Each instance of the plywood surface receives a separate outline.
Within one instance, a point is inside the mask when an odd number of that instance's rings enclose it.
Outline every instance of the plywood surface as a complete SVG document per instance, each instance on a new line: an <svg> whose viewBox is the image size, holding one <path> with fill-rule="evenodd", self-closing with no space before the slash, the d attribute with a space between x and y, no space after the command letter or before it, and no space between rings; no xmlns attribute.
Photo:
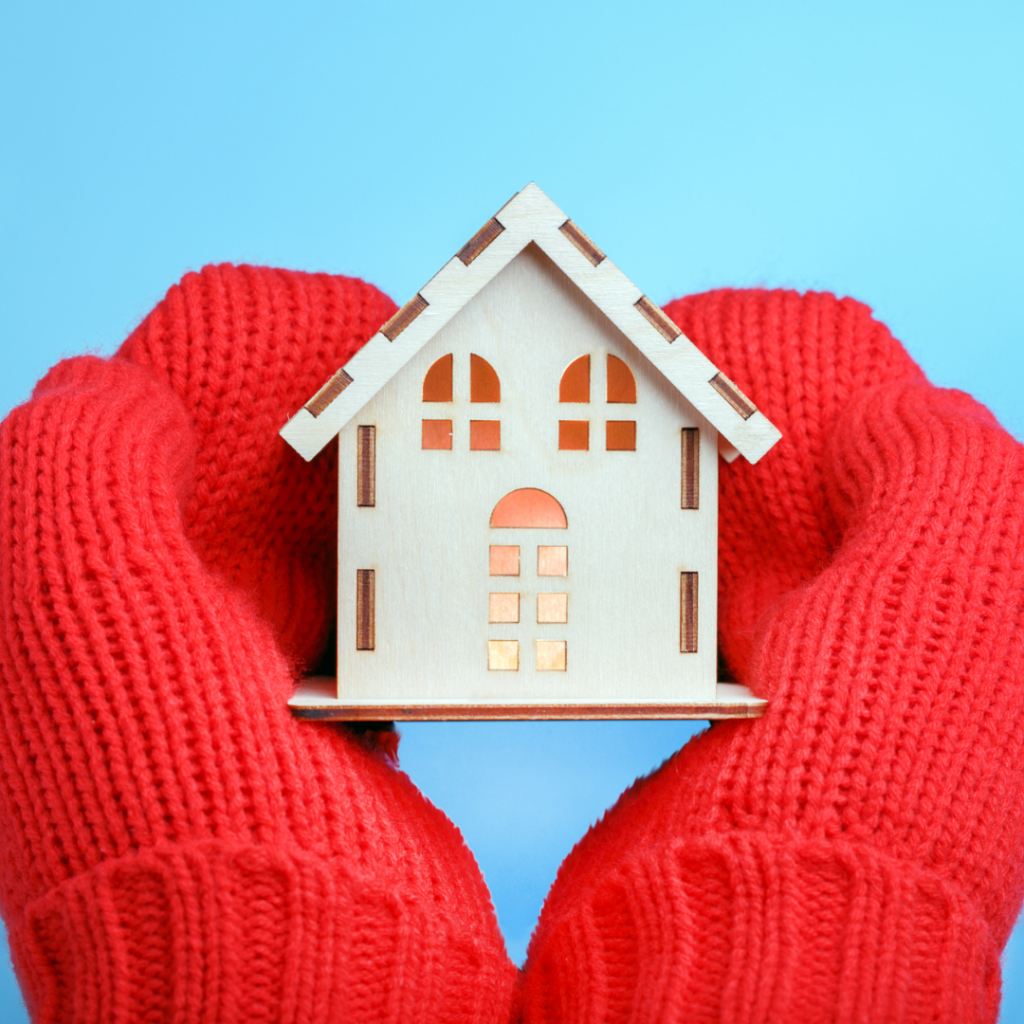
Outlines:
<svg viewBox="0 0 1024 1024"><path fill-rule="evenodd" d="M530 245L508 264L343 427L339 438L338 675L346 701L376 705L403 704L411 698L478 707L522 700L533 706L595 702L603 705L714 702L716 689L717 435L713 428L537 246ZM375 500L372 508L359 503L360 428L375 427ZM700 498L682 507L681 444L686 429L693 430L694 495ZM422 400L435 366L450 353L452 385L437 391L450 401ZM540 497L537 527L518 526L510 498ZM375 608L360 607L357 574L373 569ZM495 424L493 448L474 444L474 424L482 413ZM584 424L586 444L566 446L560 424L569 419ZM691 605L682 624L680 573L694 573ZM571 364L585 375L566 402L562 381ZM497 377L482 404L479 374L485 364ZM375 633L371 651L356 626L371 622ZM493 574L493 562L506 558L513 573Z"/></svg>

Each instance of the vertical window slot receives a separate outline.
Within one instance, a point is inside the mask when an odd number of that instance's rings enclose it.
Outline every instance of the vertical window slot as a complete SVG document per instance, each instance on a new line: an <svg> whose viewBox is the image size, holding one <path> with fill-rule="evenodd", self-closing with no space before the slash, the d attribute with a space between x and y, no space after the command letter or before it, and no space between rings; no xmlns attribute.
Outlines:
<svg viewBox="0 0 1024 1024"><path fill-rule="evenodd" d="M698 428L683 428L681 432L681 509L699 509L699 467L700 437Z"/></svg>
<svg viewBox="0 0 1024 1024"><path fill-rule="evenodd" d="M680 577L680 652L685 653L696 653L698 648L697 643L698 613L698 572L681 572Z"/></svg>
<svg viewBox="0 0 1024 1024"><path fill-rule="evenodd" d="M375 474L376 466L375 443L375 425L359 425L357 436L357 506L362 507L375 507Z"/></svg>
<svg viewBox="0 0 1024 1024"><path fill-rule="evenodd" d="M375 571L371 569L358 569L357 573L356 602L356 644L357 650L375 650Z"/></svg>

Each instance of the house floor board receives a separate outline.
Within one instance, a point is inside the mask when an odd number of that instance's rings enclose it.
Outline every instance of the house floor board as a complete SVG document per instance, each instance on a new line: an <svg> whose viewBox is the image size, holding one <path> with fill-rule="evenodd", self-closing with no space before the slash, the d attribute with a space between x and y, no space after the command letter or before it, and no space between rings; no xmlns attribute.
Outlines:
<svg viewBox="0 0 1024 1024"><path fill-rule="evenodd" d="M736 683L719 683L715 702L640 704L577 703L502 703L475 705L436 701L395 705L370 705L348 704L336 696L337 682L334 677L310 676L301 681L289 703L293 715L302 719L321 721L432 721L675 719L711 720L757 718L764 714L768 702L754 696L748 688Z"/></svg>

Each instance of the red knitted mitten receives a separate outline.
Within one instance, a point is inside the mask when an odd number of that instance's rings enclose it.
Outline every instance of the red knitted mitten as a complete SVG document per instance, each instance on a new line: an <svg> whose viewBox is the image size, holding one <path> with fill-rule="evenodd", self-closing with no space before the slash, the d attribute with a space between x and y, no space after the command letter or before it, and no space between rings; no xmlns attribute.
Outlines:
<svg viewBox="0 0 1024 1024"><path fill-rule="evenodd" d="M59 364L0 428L0 897L17 970L32 1013L39 1021L179 1021L504 1022L514 979L481 876L456 830L393 766L394 733L359 736L343 727L294 722L286 708L294 670L322 653L334 613L335 468L326 457L306 466L276 435L281 424L395 309L391 301L358 280L222 266L185 277L110 361L84 357Z"/></svg>
<svg viewBox="0 0 1024 1024"><path fill-rule="evenodd" d="M1024 452L979 405L963 394L933 388L864 305L826 295L756 291L719 291L674 302L665 311L784 431L784 439L760 464L722 467L720 629L723 652L738 677L771 702L763 720L717 724L629 791L562 866L531 945L522 994L527 1022L671 1022L995 1021L999 996L999 955L1022 903L1024 854Z"/></svg>

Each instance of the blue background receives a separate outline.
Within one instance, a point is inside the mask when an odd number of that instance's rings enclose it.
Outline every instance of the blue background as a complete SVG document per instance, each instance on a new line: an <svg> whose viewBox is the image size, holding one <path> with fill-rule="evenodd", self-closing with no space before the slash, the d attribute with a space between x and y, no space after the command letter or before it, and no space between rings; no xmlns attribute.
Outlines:
<svg viewBox="0 0 1024 1024"><path fill-rule="evenodd" d="M182 273L211 261L245 261L361 275L403 303L514 191L536 180L656 301L722 284L825 288L869 302L936 382L974 392L1019 438L1024 432L1021 290L1024 277L1024 7L1009 3L603 3L432 4L208 3L7 4L0 31L0 413L28 397L33 382L63 354L112 350ZM487 877L513 958L521 959L540 905L562 857L626 784L664 759L695 730L679 723L409 725L403 729L402 766L462 829ZM1004 1021L1024 1021L1024 937L1018 929L1006 955ZM25 1018L9 966L0 979L0 1021Z"/></svg>

